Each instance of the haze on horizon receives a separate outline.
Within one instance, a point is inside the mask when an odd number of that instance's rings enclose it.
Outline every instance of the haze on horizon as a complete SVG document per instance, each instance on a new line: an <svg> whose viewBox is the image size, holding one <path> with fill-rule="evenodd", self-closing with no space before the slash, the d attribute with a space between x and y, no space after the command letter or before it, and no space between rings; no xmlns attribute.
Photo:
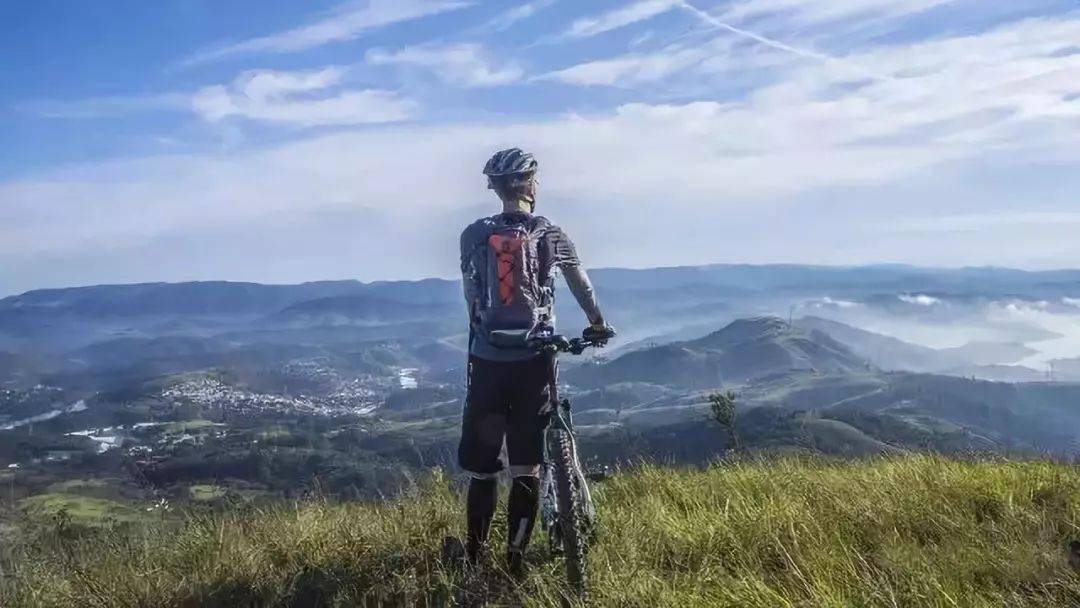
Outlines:
<svg viewBox="0 0 1080 608"><path fill-rule="evenodd" d="M1070 0L988 3L975 0L673 0L613 1L375 0L293 3L119 0L108 4L12 3L0 8L9 32L0 47L0 297L35 288L102 283L223 279L284 283L337 278L382 279L456 275L458 233L466 222L497 209L479 171L493 150L516 145L537 153L541 164L540 211L568 229L590 266L634 267L723 262L844 264L896 262L933 266L994 265L1027 268L1076 267L1080 146L1080 12Z"/></svg>

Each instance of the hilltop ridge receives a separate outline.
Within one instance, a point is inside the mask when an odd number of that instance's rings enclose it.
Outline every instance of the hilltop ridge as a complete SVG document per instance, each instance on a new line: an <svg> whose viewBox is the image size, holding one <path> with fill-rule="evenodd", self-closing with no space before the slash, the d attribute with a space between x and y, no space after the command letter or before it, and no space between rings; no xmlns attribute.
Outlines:
<svg viewBox="0 0 1080 608"><path fill-rule="evenodd" d="M830 372L858 371L868 364L848 348L825 333L817 330L805 330L772 316L759 316L746 319L738 319L718 330L698 339L662 345L630 352L601 365L585 366L569 371L567 378L583 387L622 382L643 382L701 388L717 387L730 382L739 382L783 372L807 371Z"/></svg>

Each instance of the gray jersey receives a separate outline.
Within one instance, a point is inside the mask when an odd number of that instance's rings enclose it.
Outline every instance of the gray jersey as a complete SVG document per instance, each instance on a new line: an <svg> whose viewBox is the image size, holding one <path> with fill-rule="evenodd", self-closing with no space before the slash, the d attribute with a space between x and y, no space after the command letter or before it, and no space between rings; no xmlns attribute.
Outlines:
<svg viewBox="0 0 1080 608"><path fill-rule="evenodd" d="M537 245L538 266L536 280L547 290L550 301L546 302L539 322L554 325L554 282L557 272L561 271L572 293L592 325L604 322L593 289L572 242L562 230L542 217L521 213L496 215L478 220L466 228L461 235L461 265L464 293L469 315L472 337L469 353L484 359L499 361L513 361L531 358L536 354L526 348L505 348L492 345L480 327L485 295L487 291L485 250L493 225L516 221L528 222L536 227L539 238Z"/></svg>

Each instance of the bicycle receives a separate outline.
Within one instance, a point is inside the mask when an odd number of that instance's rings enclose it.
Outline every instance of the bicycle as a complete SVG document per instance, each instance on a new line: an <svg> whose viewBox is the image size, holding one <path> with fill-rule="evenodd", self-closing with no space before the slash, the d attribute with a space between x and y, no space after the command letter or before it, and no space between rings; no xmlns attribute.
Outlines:
<svg viewBox="0 0 1080 608"><path fill-rule="evenodd" d="M535 333L529 337L528 344L539 352L549 354L552 359L549 389L552 408L550 423L545 431L545 453L543 474L541 482L541 524L547 535L552 553L563 553L569 586L583 599L587 596L587 561L588 543L596 531L597 514L579 457L569 399L559 399L555 363L558 353L582 354L587 348L604 346L604 341L565 337L549 331Z"/></svg>
<svg viewBox="0 0 1080 608"><path fill-rule="evenodd" d="M545 327L531 331L515 330L493 330L490 335L492 342L505 347L526 347L550 356L549 397L552 407L550 420L545 430L543 471L540 485L541 503L540 509L541 525L547 535L552 553L564 555L569 585L582 600L587 600L587 573L586 560L589 541L596 531L597 514L578 453L569 400L558 397L556 360L559 353L582 354L587 348L605 346L607 339L566 338ZM465 549L459 538L448 537L444 539L443 556L447 559L463 559Z"/></svg>

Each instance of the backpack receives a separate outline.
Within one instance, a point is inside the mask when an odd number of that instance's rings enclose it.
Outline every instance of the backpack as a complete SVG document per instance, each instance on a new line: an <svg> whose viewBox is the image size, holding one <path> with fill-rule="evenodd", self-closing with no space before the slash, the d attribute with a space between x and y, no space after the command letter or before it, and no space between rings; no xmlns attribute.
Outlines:
<svg viewBox="0 0 1080 608"><path fill-rule="evenodd" d="M551 317L553 291L549 275L550 269L544 259L544 234L550 224L544 217L532 216L499 215L485 221L487 229L481 233L485 241L476 245L483 253L477 261L480 297L478 302L479 330L486 340L496 346L519 346L519 344L499 344L503 341L492 337L493 330L505 335L507 330L515 331L523 335Z"/></svg>

